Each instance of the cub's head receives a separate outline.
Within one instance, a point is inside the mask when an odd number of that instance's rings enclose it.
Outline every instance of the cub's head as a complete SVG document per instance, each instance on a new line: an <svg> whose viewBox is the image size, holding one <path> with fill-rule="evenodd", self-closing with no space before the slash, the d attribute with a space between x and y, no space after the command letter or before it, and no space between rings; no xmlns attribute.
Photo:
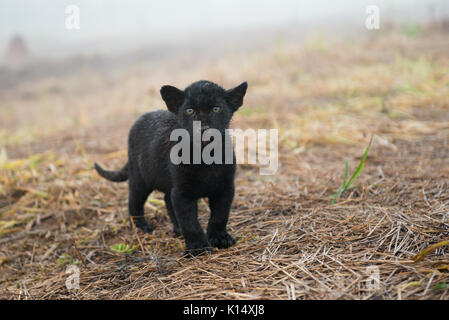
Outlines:
<svg viewBox="0 0 449 320"><path fill-rule="evenodd" d="M234 88L226 90L211 81L201 80L190 85L185 90L181 90L175 87L167 85L163 86L160 91L161 95L167 106L168 110L176 115L180 126L192 133L193 127L193 121L201 121L201 130L205 130L211 128L217 129L222 132L228 127L234 112L238 110L243 104L243 99L247 89L247 81Z"/></svg>

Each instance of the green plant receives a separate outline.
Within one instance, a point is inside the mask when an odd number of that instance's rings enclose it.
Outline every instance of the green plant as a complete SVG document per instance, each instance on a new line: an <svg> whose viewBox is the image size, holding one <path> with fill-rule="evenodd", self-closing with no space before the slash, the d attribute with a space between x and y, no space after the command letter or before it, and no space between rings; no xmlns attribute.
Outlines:
<svg viewBox="0 0 449 320"><path fill-rule="evenodd" d="M61 255L56 261L58 265L64 265L67 263L72 264L70 265L75 265L79 264L79 260L75 259L70 255L66 253L65 253Z"/></svg>
<svg viewBox="0 0 449 320"><path fill-rule="evenodd" d="M422 31L422 29L420 25L415 23L407 23L403 28L403 32L406 36L411 37L415 37L420 35Z"/></svg>
<svg viewBox="0 0 449 320"><path fill-rule="evenodd" d="M336 200L338 200L342 193L349 189L354 181L360 174L363 170L365 162L371 147L373 137L371 137L370 141L364 153L358 166L355 171L351 177L348 182L349 170L349 166L348 161L346 161L345 166L344 180L343 183L336 193L332 194L331 196L332 200L331 204L335 204Z"/></svg>
<svg viewBox="0 0 449 320"><path fill-rule="evenodd" d="M131 254L140 247L137 244L131 247L127 244L121 243L119 243L111 246L110 245L110 250L119 253Z"/></svg>
<svg viewBox="0 0 449 320"><path fill-rule="evenodd" d="M434 288L437 290L443 290L449 288L449 284L448 283L440 282L442 283L438 283L437 286L436 284Z"/></svg>

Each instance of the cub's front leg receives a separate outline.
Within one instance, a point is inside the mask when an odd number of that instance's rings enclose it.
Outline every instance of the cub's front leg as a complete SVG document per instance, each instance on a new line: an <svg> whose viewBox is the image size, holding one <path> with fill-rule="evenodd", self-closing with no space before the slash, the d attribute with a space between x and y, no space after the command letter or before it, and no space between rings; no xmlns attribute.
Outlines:
<svg viewBox="0 0 449 320"><path fill-rule="evenodd" d="M171 192L171 198L176 217L178 223L185 241L186 245L184 254L192 256L197 255L201 255L212 251L211 246L206 235L202 229L198 219L197 199L193 199L185 196L178 190L175 187Z"/></svg>
<svg viewBox="0 0 449 320"><path fill-rule="evenodd" d="M222 192L221 192L209 197L209 201L211 212L211 214L207 229L208 240L213 247L222 248L227 248L235 244L235 239L228 233L226 228L234 195L234 184L232 183Z"/></svg>

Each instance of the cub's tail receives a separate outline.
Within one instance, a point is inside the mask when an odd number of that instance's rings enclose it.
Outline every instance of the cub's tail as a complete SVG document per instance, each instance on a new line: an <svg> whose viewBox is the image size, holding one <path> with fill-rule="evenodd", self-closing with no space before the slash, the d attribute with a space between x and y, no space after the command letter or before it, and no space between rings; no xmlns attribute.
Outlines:
<svg viewBox="0 0 449 320"><path fill-rule="evenodd" d="M115 182L123 182L127 180L128 178L128 162L121 170L117 171L112 171L104 170L101 166L96 163L95 162L94 166L99 175L108 180Z"/></svg>

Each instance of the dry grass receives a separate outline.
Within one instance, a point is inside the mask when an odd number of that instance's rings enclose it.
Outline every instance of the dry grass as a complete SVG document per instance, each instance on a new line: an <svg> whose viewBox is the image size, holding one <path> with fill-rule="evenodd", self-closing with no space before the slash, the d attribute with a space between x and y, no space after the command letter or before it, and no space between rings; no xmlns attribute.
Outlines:
<svg viewBox="0 0 449 320"><path fill-rule="evenodd" d="M0 166L0 297L10 299L397 299L449 299L448 248L442 241L449 240L449 39L446 34L430 33L417 38L391 34L349 43L326 40L318 46L312 39L303 46L292 44L278 45L268 52L228 56L168 75L164 70L180 69L173 65L155 66L150 64L99 75L85 71L58 79L48 79L36 84L26 84L2 94L0 144L3 151ZM181 258L184 241L174 236L159 193L153 194L145 210L157 228L151 236L128 230L126 203L127 185L104 181L91 169L94 160L116 168L126 160L126 133L139 112L162 107L157 88L164 83L183 85L200 78L206 78L230 86L247 79L250 87L245 105L236 117L233 127L280 128L280 170L272 177L259 176L257 166L239 166L229 229L239 242L232 248L192 260ZM364 170L353 187L332 206L329 195L337 191L343 179L345 160L355 169L373 132L375 136ZM67 265L71 263L80 267L80 290L69 292L65 286ZM379 285L375 289L368 285L373 266L379 271ZM109 247L120 243L127 244L132 252L128 254L115 252ZM208 215L206 203L200 202L200 221L204 226ZM441 246L414 260L415 254L438 242Z"/></svg>

